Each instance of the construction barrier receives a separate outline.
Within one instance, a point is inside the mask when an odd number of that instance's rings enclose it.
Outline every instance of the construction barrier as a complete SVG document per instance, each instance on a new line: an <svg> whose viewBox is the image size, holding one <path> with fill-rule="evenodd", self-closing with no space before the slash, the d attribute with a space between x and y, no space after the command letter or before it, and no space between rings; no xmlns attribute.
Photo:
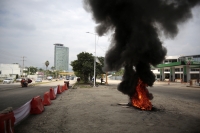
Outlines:
<svg viewBox="0 0 200 133"><path fill-rule="evenodd" d="M52 100L56 99L56 96L53 89L51 87L50 90L50 100Z"/></svg>
<svg viewBox="0 0 200 133"><path fill-rule="evenodd" d="M58 86L53 89L54 88L50 88L50 91L44 93L44 100L42 100L40 96L37 96L33 98L29 101L19 108L14 110L13 112L12 107L10 107L6 109L5 110L0 112L0 133L14 133L14 125L18 124L18 123L30 114L41 114L44 110L44 105L50 105L52 100L56 99L56 95L62 93L60 89L60 85L58 85ZM65 83L62 87L63 92L64 91L67 90L67 86Z"/></svg>
<svg viewBox="0 0 200 133"><path fill-rule="evenodd" d="M49 92L45 92L44 94L44 98L42 102L44 106L50 105L51 103L50 97L50 93Z"/></svg>
<svg viewBox="0 0 200 133"><path fill-rule="evenodd" d="M65 86L63 84L62 88L62 92L66 91L65 90Z"/></svg>
<svg viewBox="0 0 200 133"><path fill-rule="evenodd" d="M33 98L31 102L31 109L30 114L40 114L44 111L44 107L42 103L42 100L40 96L37 96Z"/></svg>
<svg viewBox="0 0 200 133"><path fill-rule="evenodd" d="M68 89L69 87L69 81L64 81L64 82L67 87Z"/></svg>
<svg viewBox="0 0 200 133"><path fill-rule="evenodd" d="M61 94L62 92L60 89L60 85L58 85L57 90L57 94Z"/></svg>
<svg viewBox="0 0 200 133"><path fill-rule="evenodd" d="M63 86L65 91L66 89L67 91L67 87L66 86L68 85L64 84Z"/></svg>
<svg viewBox="0 0 200 133"><path fill-rule="evenodd" d="M15 120L14 113L13 112L9 112L7 113L6 111L5 113L1 113L0 116L0 133L14 133L14 124Z"/></svg>
<svg viewBox="0 0 200 133"><path fill-rule="evenodd" d="M60 86L60 91L63 92L63 88L64 87Z"/></svg>
<svg viewBox="0 0 200 133"><path fill-rule="evenodd" d="M30 114L31 106L31 104L30 104L32 100L29 100L29 101L19 108L14 110L14 112L13 110L14 114L16 121L15 119L15 124L16 124L26 117Z"/></svg>
<svg viewBox="0 0 200 133"><path fill-rule="evenodd" d="M54 92L56 96L57 94L58 85L55 89L54 87Z"/></svg>

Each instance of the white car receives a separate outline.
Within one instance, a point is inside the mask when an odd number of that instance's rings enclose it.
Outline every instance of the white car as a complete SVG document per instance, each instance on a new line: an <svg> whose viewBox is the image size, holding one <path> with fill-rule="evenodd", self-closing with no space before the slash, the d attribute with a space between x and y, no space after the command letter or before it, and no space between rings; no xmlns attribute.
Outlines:
<svg viewBox="0 0 200 133"><path fill-rule="evenodd" d="M42 79L40 78L38 78L34 81L37 82L42 82Z"/></svg>
<svg viewBox="0 0 200 133"><path fill-rule="evenodd" d="M14 81L14 80L10 78L6 78L8 79L3 80L3 84L7 83L8 84L15 82Z"/></svg>
<svg viewBox="0 0 200 133"><path fill-rule="evenodd" d="M16 82L21 82L22 78L18 78L17 77Z"/></svg>
<svg viewBox="0 0 200 133"><path fill-rule="evenodd" d="M52 80L52 78L53 77L49 76L48 75L47 80Z"/></svg>

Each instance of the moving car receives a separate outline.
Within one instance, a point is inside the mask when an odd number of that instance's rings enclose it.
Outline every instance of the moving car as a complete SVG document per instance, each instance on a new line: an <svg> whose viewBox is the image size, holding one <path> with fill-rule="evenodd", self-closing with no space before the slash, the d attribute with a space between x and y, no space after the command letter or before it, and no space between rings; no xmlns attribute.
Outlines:
<svg viewBox="0 0 200 133"><path fill-rule="evenodd" d="M15 81L11 78L6 78L8 79L3 80L3 84L7 83L8 84L13 83Z"/></svg>
<svg viewBox="0 0 200 133"><path fill-rule="evenodd" d="M38 78L34 81L37 82L42 82L42 79L40 78Z"/></svg>

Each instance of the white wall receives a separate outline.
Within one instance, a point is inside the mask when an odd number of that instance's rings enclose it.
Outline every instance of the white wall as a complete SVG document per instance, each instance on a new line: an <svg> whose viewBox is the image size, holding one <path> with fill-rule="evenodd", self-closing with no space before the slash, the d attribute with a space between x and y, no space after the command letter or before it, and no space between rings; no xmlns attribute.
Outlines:
<svg viewBox="0 0 200 133"><path fill-rule="evenodd" d="M31 79L32 79L36 80L38 77L38 75L28 75L27 77Z"/></svg>
<svg viewBox="0 0 200 133"><path fill-rule="evenodd" d="M0 76L2 77L6 77L4 76L9 77L15 77L16 74L17 76L17 73L20 77L20 69L21 69L19 64L0 64L0 69L1 73Z"/></svg>

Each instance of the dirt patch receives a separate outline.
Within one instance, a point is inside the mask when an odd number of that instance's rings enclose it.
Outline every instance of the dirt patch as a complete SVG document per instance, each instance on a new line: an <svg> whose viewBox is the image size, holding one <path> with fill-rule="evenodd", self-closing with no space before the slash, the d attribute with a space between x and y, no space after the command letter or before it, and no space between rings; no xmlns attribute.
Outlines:
<svg viewBox="0 0 200 133"><path fill-rule="evenodd" d="M86 88L70 89L61 94L57 95L57 99L52 101L52 105L48 106L45 106L45 110L42 114L38 115L31 115L15 127L15 133L83 133L122 133L124 132L131 133L135 132L140 133L146 132L151 133L167 133L171 132L180 133L189 133L200 132L200 113L199 115L200 105L197 103L190 103L181 101L177 99L171 99L171 98L154 94L154 99L152 103L155 110L151 111L142 111L138 109L130 107L129 108L118 105L118 103L124 102L128 102L128 97L117 90L117 85L111 85L109 86L101 86L93 88Z"/></svg>

